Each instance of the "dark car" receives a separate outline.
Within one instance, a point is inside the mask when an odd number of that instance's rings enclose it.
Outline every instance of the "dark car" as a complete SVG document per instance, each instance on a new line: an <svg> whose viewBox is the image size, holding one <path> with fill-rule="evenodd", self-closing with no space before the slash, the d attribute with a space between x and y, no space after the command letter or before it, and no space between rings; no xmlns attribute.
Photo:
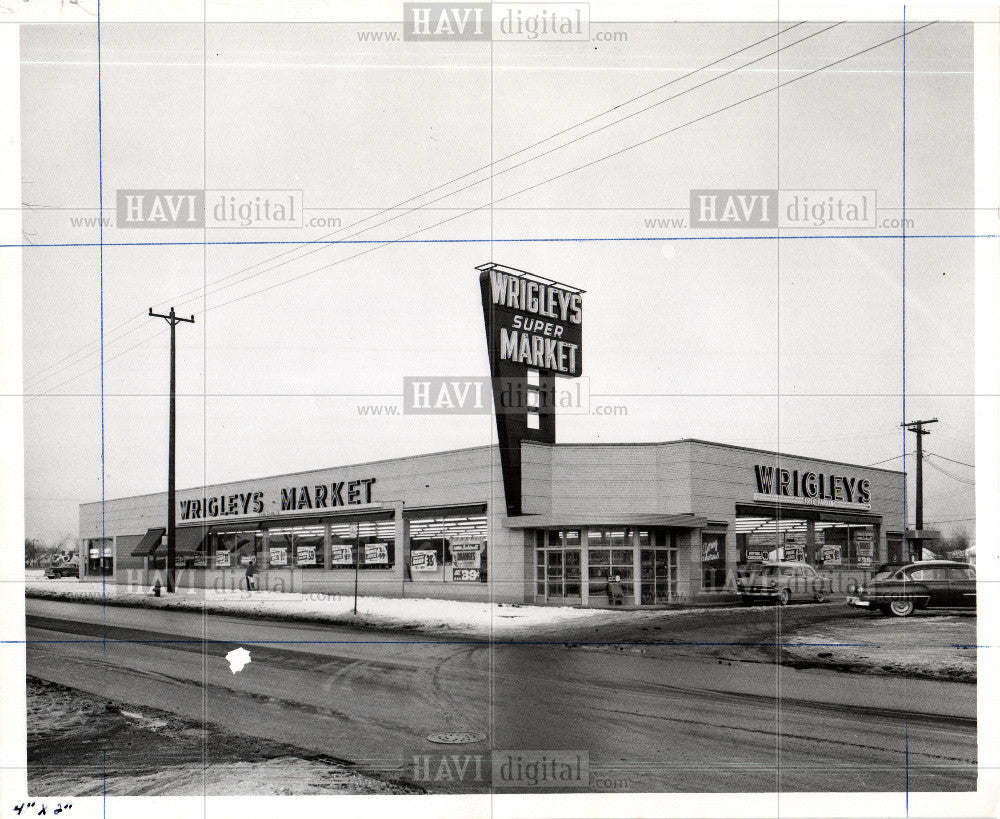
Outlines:
<svg viewBox="0 0 1000 819"><path fill-rule="evenodd" d="M49 566L45 571L45 576L50 579L65 577L79 577L79 564L76 562L63 562L65 563L56 564Z"/></svg>
<svg viewBox="0 0 1000 819"><path fill-rule="evenodd" d="M939 608L976 609L976 580L975 567L970 564L956 561L935 560L915 562L897 569L877 573L857 590L857 594L847 598L848 605L877 610L900 617L908 616L918 609Z"/></svg>
<svg viewBox="0 0 1000 819"><path fill-rule="evenodd" d="M832 593L832 578L818 574L810 564L802 562L769 562L750 568L747 575L737 579L737 587L744 604L749 605L759 602L776 602L780 605L785 605L795 599L821 602Z"/></svg>

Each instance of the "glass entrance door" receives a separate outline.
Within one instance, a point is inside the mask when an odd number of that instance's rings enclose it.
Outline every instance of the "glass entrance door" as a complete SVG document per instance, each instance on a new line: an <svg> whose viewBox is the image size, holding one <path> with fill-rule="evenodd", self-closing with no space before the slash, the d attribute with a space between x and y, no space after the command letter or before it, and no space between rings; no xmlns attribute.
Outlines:
<svg viewBox="0 0 1000 819"><path fill-rule="evenodd" d="M677 596L677 550L669 548L640 549L640 587L641 591L640 604L645 605L662 605L674 601Z"/></svg>
<svg viewBox="0 0 1000 819"><path fill-rule="evenodd" d="M554 530L549 532L539 532L536 537L536 601L572 604L582 603L582 572L579 530Z"/></svg>

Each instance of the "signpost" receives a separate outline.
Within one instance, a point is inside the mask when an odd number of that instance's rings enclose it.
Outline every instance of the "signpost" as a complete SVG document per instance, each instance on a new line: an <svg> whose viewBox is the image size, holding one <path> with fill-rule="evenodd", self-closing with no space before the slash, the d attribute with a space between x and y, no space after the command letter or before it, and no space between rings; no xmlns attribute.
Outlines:
<svg viewBox="0 0 1000 819"><path fill-rule="evenodd" d="M491 262L478 267L489 358L493 383L493 395L507 512L511 516L521 515L521 442L526 440L555 444L555 377L577 378L582 374L582 290L525 271Z"/></svg>

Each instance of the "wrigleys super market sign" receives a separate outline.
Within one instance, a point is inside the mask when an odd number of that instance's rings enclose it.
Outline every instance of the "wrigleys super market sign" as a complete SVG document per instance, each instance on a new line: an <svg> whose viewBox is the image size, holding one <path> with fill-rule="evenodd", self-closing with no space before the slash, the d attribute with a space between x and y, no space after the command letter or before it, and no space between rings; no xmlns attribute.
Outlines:
<svg viewBox="0 0 1000 819"><path fill-rule="evenodd" d="M786 503L867 511L871 510L871 487L869 479L833 473L805 470L779 468L769 465L756 464L754 468L756 492L753 497L754 501Z"/></svg>

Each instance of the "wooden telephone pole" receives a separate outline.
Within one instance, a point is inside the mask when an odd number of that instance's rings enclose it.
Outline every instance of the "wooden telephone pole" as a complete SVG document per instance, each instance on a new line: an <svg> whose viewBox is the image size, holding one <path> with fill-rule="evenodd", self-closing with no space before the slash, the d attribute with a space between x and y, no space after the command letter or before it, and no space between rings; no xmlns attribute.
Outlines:
<svg viewBox="0 0 1000 819"><path fill-rule="evenodd" d="M169 417L167 525L167 592L175 592L176 536L175 467L176 421L176 353L175 330L177 323L194 323L194 316L187 318L177 317L172 306L168 315L156 313L150 307L148 315L165 319L170 326L170 384Z"/></svg>
<svg viewBox="0 0 1000 819"><path fill-rule="evenodd" d="M922 443L923 436L930 434L929 430L924 429L924 425L938 422L937 418L902 423L901 426L916 434L916 490L915 513L915 528L918 532L923 529L923 477L922 462L923 458Z"/></svg>

